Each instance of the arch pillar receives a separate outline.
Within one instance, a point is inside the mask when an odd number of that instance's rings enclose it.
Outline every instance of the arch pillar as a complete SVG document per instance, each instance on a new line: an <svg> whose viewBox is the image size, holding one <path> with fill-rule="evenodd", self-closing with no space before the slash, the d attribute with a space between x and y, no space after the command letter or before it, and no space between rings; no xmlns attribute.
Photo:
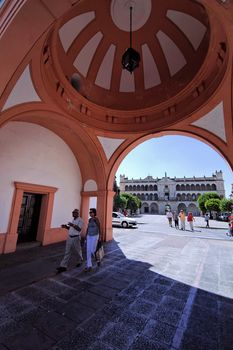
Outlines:
<svg viewBox="0 0 233 350"><path fill-rule="evenodd" d="M113 198L115 194L115 192L111 190L103 190L98 192L97 205L98 216L100 220L103 238L104 241L109 241L113 239L112 228L112 216L113 202Z"/></svg>

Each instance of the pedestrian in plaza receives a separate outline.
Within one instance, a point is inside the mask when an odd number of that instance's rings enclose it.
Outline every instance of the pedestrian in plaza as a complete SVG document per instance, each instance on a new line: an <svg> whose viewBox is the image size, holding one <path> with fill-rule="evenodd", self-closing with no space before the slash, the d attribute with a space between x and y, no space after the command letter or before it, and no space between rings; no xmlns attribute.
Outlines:
<svg viewBox="0 0 233 350"><path fill-rule="evenodd" d="M209 228L209 222L210 218L208 213L206 213L204 217L204 219L206 223L206 228Z"/></svg>
<svg viewBox="0 0 233 350"><path fill-rule="evenodd" d="M83 222L82 218L79 217L79 211L78 209L74 209L72 213L73 218L72 222L68 222L68 224L64 224L60 226L68 230L68 236L66 242L65 254L61 262L59 267L57 269L58 274L67 270L68 263L74 250L77 255L78 261L76 266L78 267L82 265L83 259L81 245L81 240L80 236L81 230L83 226Z"/></svg>
<svg viewBox="0 0 233 350"><path fill-rule="evenodd" d="M175 211L173 212L173 216L174 224L176 229L179 229L179 217L177 212Z"/></svg>
<svg viewBox="0 0 233 350"><path fill-rule="evenodd" d="M185 230L185 212L182 210L180 210L179 216L180 224L180 228L181 230Z"/></svg>
<svg viewBox="0 0 233 350"><path fill-rule="evenodd" d="M228 231L226 234L229 236L233 236L233 215L232 212L228 219L229 220L228 223L229 226Z"/></svg>
<svg viewBox="0 0 233 350"><path fill-rule="evenodd" d="M192 212L188 212L187 221L189 223L191 231L194 231L193 222L194 222L194 218Z"/></svg>
<svg viewBox="0 0 233 350"><path fill-rule="evenodd" d="M85 272L90 272L92 269L92 257L95 257L96 248L97 246L98 240L101 240L100 229L100 223L98 218L96 215L97 213L95 208L90 208L89 215L90 213L90 219L89 219L86 233L87 249L87 253L86 251L87 257L87 265L85 269Z"/></svg>
<svg viewBox="0 0 233 350"><path fill-rule="evenodd" d="M171 211L169 209L166 214L168 221L170 227L172 227L172 223L173 215Z"/></svg>

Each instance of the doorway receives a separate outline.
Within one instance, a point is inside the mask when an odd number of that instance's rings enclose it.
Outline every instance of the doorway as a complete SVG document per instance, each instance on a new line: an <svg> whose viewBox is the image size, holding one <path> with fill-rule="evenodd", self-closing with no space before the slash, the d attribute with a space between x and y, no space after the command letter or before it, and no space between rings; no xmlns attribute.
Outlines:
<svg viewBox="0 0 233 350"><path fill-rule="evenodd" d="M36 241L39 220L41 207L42 196L41 194L37 194L24 192L23 195L19 219L17 233L18 231L18 239L17 243L29 242Z"/></svg>

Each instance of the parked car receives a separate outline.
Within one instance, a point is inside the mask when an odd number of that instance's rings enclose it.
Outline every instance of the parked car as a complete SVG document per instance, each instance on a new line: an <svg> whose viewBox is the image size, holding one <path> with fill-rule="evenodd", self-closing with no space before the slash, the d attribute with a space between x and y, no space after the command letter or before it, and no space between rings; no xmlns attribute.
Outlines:
<svg viewBox="0 0 233 350"><path fill-rule="evenodd" d="M222 212L224 213L220 213L218 216L218 220L228 222L229 220L229 216L232 214L228 212Z"/></svg>
<svg viewBox="0 0 233 350"><path fill-rule="evenodd" d="M126 228L130 226L135 226L137 225L137 221L136 220L125 216L121 213L117 212L112 212L112 225L115 225L120 226L124 228Z"/></svg>

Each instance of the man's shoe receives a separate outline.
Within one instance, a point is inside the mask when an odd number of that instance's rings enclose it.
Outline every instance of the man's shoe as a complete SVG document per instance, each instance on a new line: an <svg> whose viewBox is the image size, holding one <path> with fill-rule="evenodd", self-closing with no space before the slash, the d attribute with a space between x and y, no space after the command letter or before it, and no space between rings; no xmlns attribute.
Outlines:
<svg viewBox="0 0 233 350"><path fill-rule="evenodd" d="M62 266L59 267L55 270L57 270L57 273L61 273L67 271L67 268L65 267L60 267Z"/></svg>

